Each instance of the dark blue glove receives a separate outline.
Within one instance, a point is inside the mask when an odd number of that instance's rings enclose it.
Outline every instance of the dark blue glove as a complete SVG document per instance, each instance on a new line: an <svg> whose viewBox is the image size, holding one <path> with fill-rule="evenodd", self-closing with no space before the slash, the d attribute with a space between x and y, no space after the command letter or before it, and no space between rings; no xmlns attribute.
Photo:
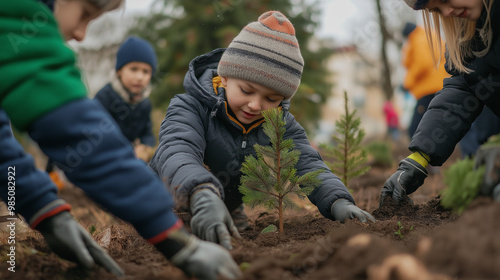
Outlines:
<svg viewBox="0 0 500 280"><path fill-rule="evenodd" d="M401 161L397 170L385 183L381 191L380 202L379 206L381 207L386 197L392 197L395 202L399 203L403 203L408 200L411 201L407 196L417 190L424 182L428 175L427 171L424 167L414 160L406 158Z"/></svg>
<svg viewBox="0 0 500 280"><path fill-rule="evenodd" d="M339 199L333 203L331 210L332 215L334 219L339 221L343 223L348 219L353 219L358 218L361 222L365 223L369 220L376 222L375 218L372 215L356 206L351 202L345 199Z"/></svg>

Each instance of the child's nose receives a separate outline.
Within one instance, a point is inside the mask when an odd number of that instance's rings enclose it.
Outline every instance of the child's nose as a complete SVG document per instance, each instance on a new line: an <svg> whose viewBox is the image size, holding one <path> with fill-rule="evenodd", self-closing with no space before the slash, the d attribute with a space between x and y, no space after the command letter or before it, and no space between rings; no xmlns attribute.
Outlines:
<svg viewBox="0 0 500 280"><path fill-rule="evenodd" d="M251 100L248 105L251 110L256 111L260 111L261 109L261 105L259 100L255 99Z"/></svg>
<svg viewBox="0 0 500 280"><path fill-rule="evenodd" d="M453 15L454 8L453 8L449 6L446 6L441 8L442 12L442 14L444 17L448 17L452 15Z"/></svg>
<svg viewBox="0 0 500 280"><path fill-rule="evenodd" d="M73 39L77 41L82 41L85 37L86 33L86 29L87 25L80 25L73 31L72 35L72 39Z"/></svg>

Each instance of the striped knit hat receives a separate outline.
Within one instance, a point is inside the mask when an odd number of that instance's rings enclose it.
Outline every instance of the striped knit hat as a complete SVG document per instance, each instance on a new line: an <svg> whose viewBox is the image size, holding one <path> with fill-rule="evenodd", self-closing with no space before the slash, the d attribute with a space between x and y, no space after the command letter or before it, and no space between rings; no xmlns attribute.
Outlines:
<svg viewBox="0 0 500 280"><path fill-rule="evenodd" d="M241 79L259 84L267 87L281 94L287 99L292 98L296 91L300 83L304 62L300 52L299 44L295 36L295 30L292 24L281 12L275 11L267 11L259 17L258 22L253 22L244 27L242 31L235 37L223 54L218 67L218 75L225 77L231 77Z"/></svg>
<svg viewBox="0 0 500 280"><path fill-rule="evenodd" d="M429 0L404 0L408 6L409 6L415 10L419 10L424 9L427 4Z"/></svg>

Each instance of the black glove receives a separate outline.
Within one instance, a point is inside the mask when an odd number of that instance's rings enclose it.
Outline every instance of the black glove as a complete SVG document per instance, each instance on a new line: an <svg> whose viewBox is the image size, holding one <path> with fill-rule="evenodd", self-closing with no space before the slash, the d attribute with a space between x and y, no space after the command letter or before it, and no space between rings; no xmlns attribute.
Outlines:
<svg viewBox="0 0 500 280"><path fill-rule="evenodd" d="M483 180L480 187L480 194L486 196L492 196L493 190L500 182L500 146L489 146L485 147L481 147L477 152L475 156L475 167L477 168L484 165L485 169Z"/></svg>
<svg viewBox="0 0 500 280"><path fill-rule="evenodd" d="M231 235L240 238L238 231L234 224L229 212L227 208L223 202L214 192L209 189L200 189L191 196L190 202L190 206L192 217L190 224L193 234L201 238L201 239L217 243L228 249L232 249L231 240Z"/></svg>
<svg viewBox="0 0 500 280"><path fill-rule="evenodd" d="M381 207L386 197L391 196L395 202L399 203L403 203L407 200L411 201L407 196L415 191L423 184L425 179L428 175L427 170L421 165L417 162L408 158L406 158L401 161L397 170L385 183L382 189L380 198L380 202L379 206Z"/></svg>
<svg viewBox="0 0 500 280"><path fill-rule="evenodd" d="M63 211L40 222L36 228L41 232L52 251L62 258L81 264L85 267L90 269L96 264L100 265L113 274L121 277L124 273L120 267L92 238L77 222L69 212Z"/></svg>
<svg viewBox="0 0 500 280"><path fill-rule="evenodd" d="M376 222L375 218L367 212L361 209L349 201L345 199L339 199L334 202L331 208L331 212L334 219L339 221L343 223L347 219L353 219L358 218L361 222L366 223L368 218L371 222Z"/></svg>
<svg viewBox="0 0 500 280"><path fill-rule="evenodd" d="M200 240L182 228L169 234L167 239L155 245L157 249L161 252L176 266L183 270L185 274L191 277L194 276L198 279L205 280L215 280L222 276L225 279L237 279L241 276L241 272L238 266L234 261L229 253L220 245L205 241Z"/></svg>

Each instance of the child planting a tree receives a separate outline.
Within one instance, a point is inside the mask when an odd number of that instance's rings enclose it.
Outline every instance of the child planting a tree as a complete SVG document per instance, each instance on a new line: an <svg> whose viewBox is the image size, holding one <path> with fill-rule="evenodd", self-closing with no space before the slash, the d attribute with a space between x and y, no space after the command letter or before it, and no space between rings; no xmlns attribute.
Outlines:
<svg viewBox="0 0 500 280"><path fill-rule="evenodd" d="M281 12L269 11L260 16L257 22L250 23L233 40L227 49L218 49L194 59L190 64L184 83L186 93L178 95L172 99L160 130L160 144L150 163L151 167L168 183L174 193L180 207L189 207L192 217L190 222L193 233L203 239L219 243L227 248L231 248L230 237L239 235L230 213L241 212L242 196L239 190L242 163L247 155L255 155L254 144L268 146L270 141L262 129L263 118L262 112L274 107L281 107L286 125L284 139L292 139L295 146L301 153L296 167L298 176L320 169L324 170L318 177L321 182L308 196L311 202L317 206L322 215L330 219L342 221L357 218L363 222L374 219L370 214L354 205L354 200L340 180L327 167L316 150L312 148L303 129L288 110L291 99L299 86L303 68L303 62L293 25Z"/></svg>

